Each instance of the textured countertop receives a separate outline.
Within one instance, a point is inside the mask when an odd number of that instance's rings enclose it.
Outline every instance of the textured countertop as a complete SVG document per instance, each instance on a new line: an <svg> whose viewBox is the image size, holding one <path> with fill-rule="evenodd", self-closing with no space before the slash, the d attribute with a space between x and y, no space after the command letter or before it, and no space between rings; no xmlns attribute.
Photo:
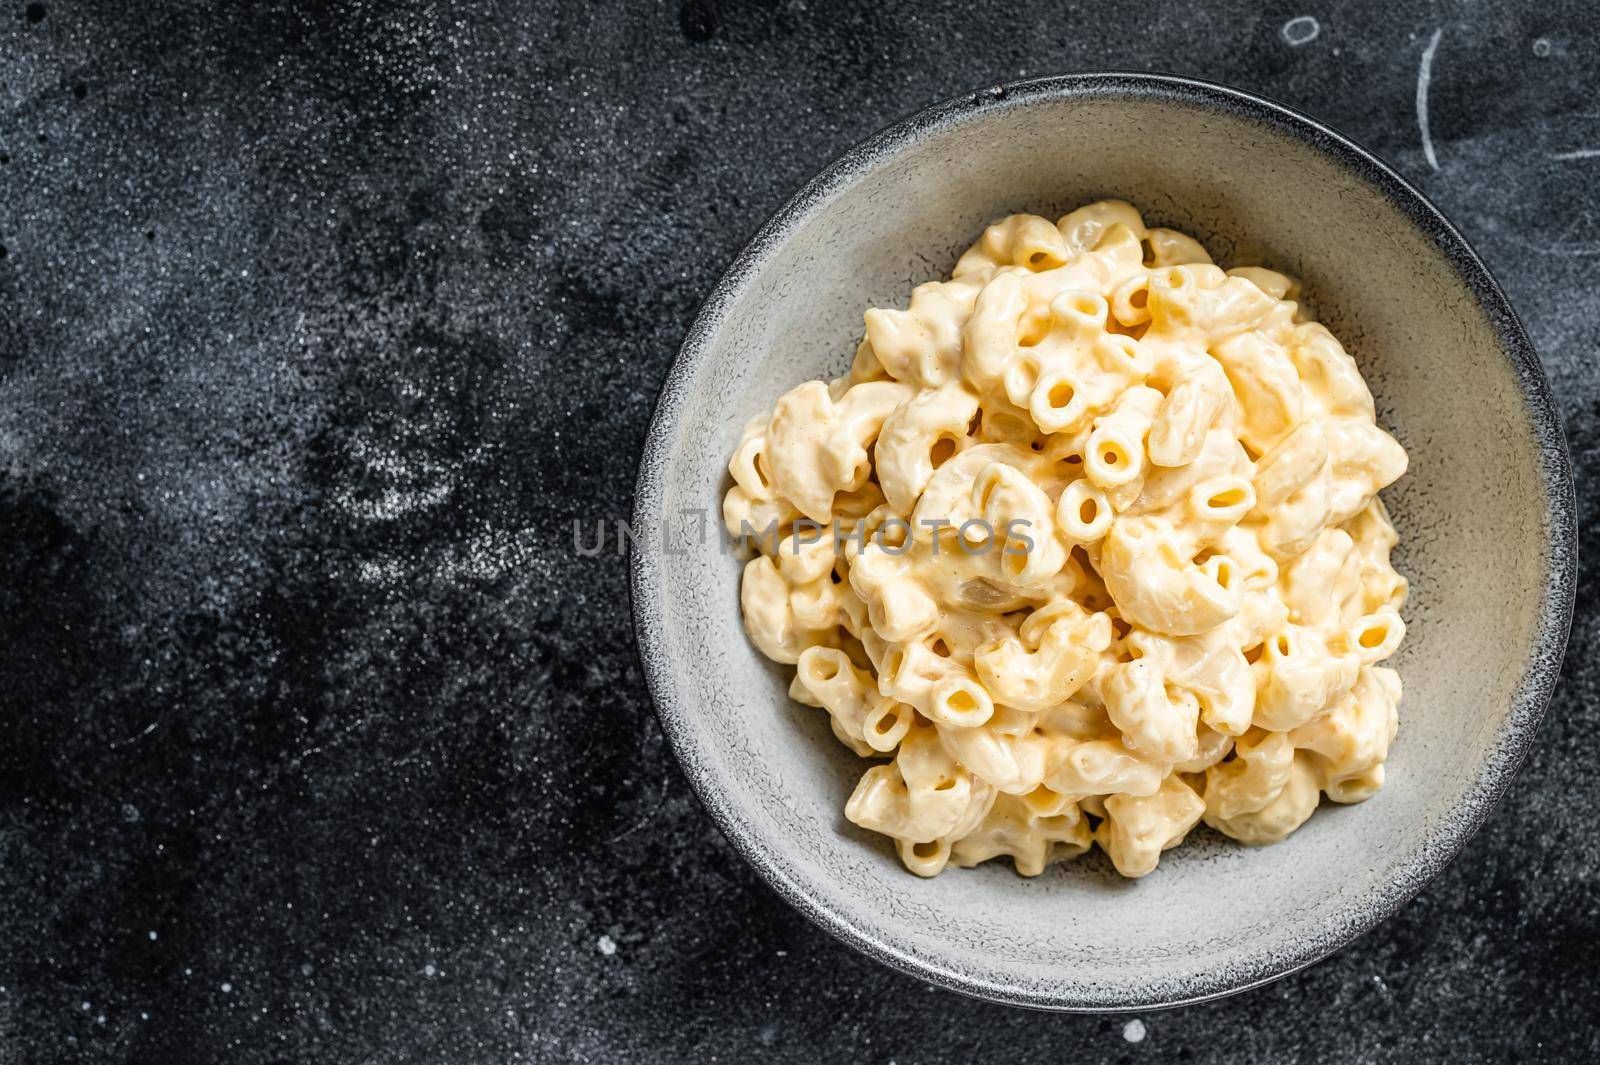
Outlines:
<svg viewBox="0 0 1600 1065"><path fill-rule="evenodd" d="M626 516L650 404L695 308L752 230L826 160L892 119L962 90L1036 74L1090 68L1161 69L1231 82L1327 119L1393 163L1457 221L1505 285L1544 358L1570 429L1584 530L1595 522L1600 344L1600 23L1590 4L1019 3L731 4L162 3L2 0L0 36L0 1062L687 1062L1250 1061L1577 1060L1598 1055L1600 724L1595 552L1585 549L1579 607L1563 682L1530 759L1499 810L1460 859L1393 920L1313 969L1223 1002L1134 1018L1039 1015L967 1000L880 968L811 926L764 887L704 817L663 746L633 655L623 558L574 555L572 520ZM1431 159L1419 131L1418 80L1429 52Z"/></svg>

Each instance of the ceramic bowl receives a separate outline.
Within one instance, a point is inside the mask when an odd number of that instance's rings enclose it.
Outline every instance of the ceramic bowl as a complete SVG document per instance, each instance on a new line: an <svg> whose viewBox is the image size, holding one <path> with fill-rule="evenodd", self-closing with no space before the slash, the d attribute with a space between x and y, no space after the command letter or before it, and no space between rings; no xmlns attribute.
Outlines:
<svg viewBox="0 0 1600 1065"><path fill-rule="evenodd" d="M1459 233L1428 201L1372 155L1313 119L1234 89L1172 77L1111 73L1052 77L986 90L938 105L884 131L836 160L777 213L733 263L689 332L659 400L638 477L632 583L640 658L666 734L701 802L746 859L791 903L826 929L875 958L939 985L1007 1003L1065 1010L1142 1010L1210 998L1273 980L1322 958L1392 914L1463 848L1491 810L1529 747L1558 673L1573 601L1576 544L1573 492L1562 429L1536 355L1500 288ZM849 825L841 809L864 765L831 738L824 714L786 699L787 668L768 663L744 638L738 602L739 563L717 533L727 462L745 421L799 381L844 372L870 306L902 306L914 284L941 277L989 221L1023 210L1051 217L1107 195L1131 200L1150 222L1197 236L1221 264L1268 264L1302 279L1310 307L1355 356L1377 399L1379 417L1411 454L1410 472L1384 495L1402 539L1394 561L1412 580L1407 639L1396 661L1406 689L1385 788L1364 805L1323 807L1282 845L1247 849L1202 828L1139 882L1121 881L1098 852L1025 880L1003 860L922 880L902 870L887 840Z"/></svg>

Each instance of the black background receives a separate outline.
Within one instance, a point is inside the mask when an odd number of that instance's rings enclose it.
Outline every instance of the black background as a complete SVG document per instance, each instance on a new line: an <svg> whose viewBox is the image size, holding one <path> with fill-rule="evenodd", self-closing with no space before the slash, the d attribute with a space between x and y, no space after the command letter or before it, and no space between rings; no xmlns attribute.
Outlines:
<svg viewBox="0 0 1600 1065"><path fill-rule="evenodd" d="M0 21L0 1062L573 1062L1357 1061L1579 1059L1596 1055L1600 720L1593 554L1587 554L1565 677L1528 763L1499 810L1458 861L1395 919L1312 970L1220 1003L1143 1016L1144 1041L1125 1039L1128 1018L1047 1016L966 1000L880 968L813 928L766 889L710 826L664 748L633 657L623 559L574 557L572 520L626 516L651 402L692 313L750 232L825 161L885 123L943 97L1028 75L1088 68L1164 69L1234 83L1323 117L1391 161L1459 223L1510 292L1552 376L1571 434L1584 528L1594 522L1600 325L1600 119L1596 19L1591 5L1179 3L682 3L4 3ZM1430 111L1438 168L1424 158L1415 104L1420 55L1438 31ZM1281 28L1305 14L1319 20L1316 39L1291 47Z"/></svg>

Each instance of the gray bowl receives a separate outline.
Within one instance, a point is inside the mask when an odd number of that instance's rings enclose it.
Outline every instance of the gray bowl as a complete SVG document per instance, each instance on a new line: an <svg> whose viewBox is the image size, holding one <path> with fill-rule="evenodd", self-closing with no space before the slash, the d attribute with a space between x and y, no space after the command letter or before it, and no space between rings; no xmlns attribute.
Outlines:
<svg viewBox="0 0 1600 1065"><path fill-rule="evenodd" d="M1573 490L1563 435L1538 359L1500 288L1453 225L1387 166L1323 124L1235 89L1172 77L1111 73L1047 77L942 103L886 130L836 160L770 220L729 269L688 334L660 398L638 476L632 587L640 656L666 734L700 800L737 848L782 896L829 931L876 958L945 987L1012 1004L1067 1010L1140 1010L1212 998L1273 980L1318 960L1390 916L1461 850L1492 808L1529 748L1557 676L1573 605L1576 546ZM837 375L848 365L867 306L902 306L914 284L941 276L989 221L1024 209L1051 217L1105 195L1130 199L1151 222L1197 236L1222 264L1265 263L1302 278L1312 309L1356 357L1377 398L1380 419L1411 453L1411 472L1385 495L1401 537L1395 564L1413 580L1406 643L1396 662L1407 687L1385 789L1358 807L1325 806L1284 844L1255 850L1200 831L1141 882L1122 882L1098 853L1024 880L1001 861L923 881L903 871L886 842L845 822L841 808L864 764L831 739L823 714L785 698L786 671L764 660L742 634L737 592L740 568L717 534L726 463L744 422L800 380Z"/></svg>

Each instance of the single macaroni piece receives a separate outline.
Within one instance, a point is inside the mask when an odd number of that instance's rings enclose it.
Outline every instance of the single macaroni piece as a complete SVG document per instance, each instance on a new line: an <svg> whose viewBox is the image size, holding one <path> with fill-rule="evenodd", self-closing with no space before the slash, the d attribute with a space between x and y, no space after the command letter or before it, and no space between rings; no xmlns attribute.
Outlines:
<svg viewBox="0 0 1600 1065"><path fill-rule="evenodd" d="M730 534L754 548L740 591L747 635L765 656L796 667L790 696L827 712L835 736L858 755L873 760L844 807L849 821L892 838L903 864L923 877L1007 855L1023 876L1099 845L1124 877L1143 877L1200 822L1247 845L1278 842L1306 821L1320 802L1359 803L1381 788L1401 694L1399 675L1382 665L1401 644L1407 583L1389 563L1396 536L1377 493L1406 471L1407 454L1375 421L1373 399L1354 361L1327 330L1303 315L1295 281L1264 268L1221 269L1190 236L1147 226L1130 204L1103 200L1058 220L1016 214L990 226L944 280L917 286L906 309L867 310L864 336L846 377L800 384L745 427L732 459L723 517Z"/></svg>

